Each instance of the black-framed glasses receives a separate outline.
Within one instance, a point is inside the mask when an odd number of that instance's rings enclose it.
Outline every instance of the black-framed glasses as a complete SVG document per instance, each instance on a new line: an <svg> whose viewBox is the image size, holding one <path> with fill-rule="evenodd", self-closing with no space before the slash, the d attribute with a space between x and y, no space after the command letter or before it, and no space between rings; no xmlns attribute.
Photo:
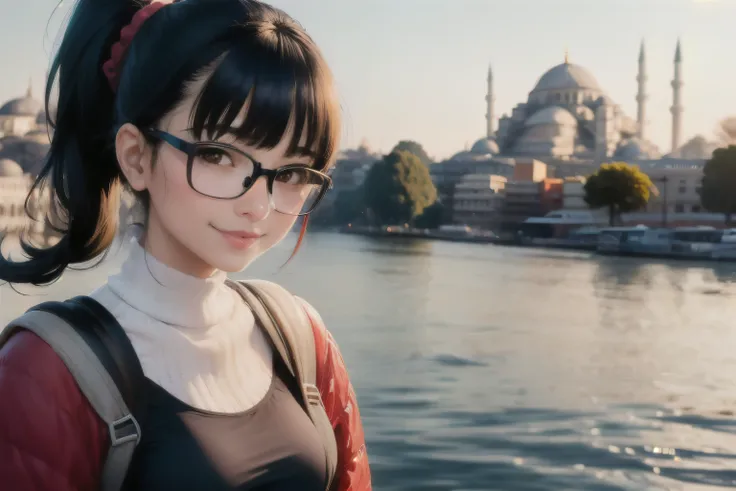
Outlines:
<svg viewBox="0 0 736 491"><path fill-rule="evenodd" d="M332 186L332 179L326 174L303 164L290 164L274 169L264 168L262 164L241 150L229 144L218 142L189 142L161 130L150 129L144 132L151 138L164 142L181 151L187 155L187 178L189 186L198 193L211 198L220 199L235 199L244 195L262 175L266 177L269 197L274 209L280 213L297 216L307 215L312 211Z"/></svg>

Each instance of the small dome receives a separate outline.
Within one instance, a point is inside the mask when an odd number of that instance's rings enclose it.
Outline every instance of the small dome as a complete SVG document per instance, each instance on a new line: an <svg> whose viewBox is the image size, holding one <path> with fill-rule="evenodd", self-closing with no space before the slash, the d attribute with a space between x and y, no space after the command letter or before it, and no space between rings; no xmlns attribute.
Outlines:
<svg viewBox="0 0 736 491"><path fill-rule="evenodd" d="M472 153L482 155L490 154L492 155L496 155L500 152L498 144L495 140L486 138L482 138L474 143L470 151Z"/></svg>
<svg viewBox="0 0 736 491"><path fill-rule="evenodd" d="M0 159L0 177L22 177L24 174L23 170L20 165L12 160L8 159Z"/></svg>
<svg viewBox="0 0 736 491"><path fill-rule="evenodd" d="M0 109L0 116L32 116L37 117L39 113L43 110L43 104L35 99L30 94L23 97L11 100L4 104Z"/></svg>
<svg viewBox="0 0 736 491"><path fill-rule="evenodd" d="M539 80L532 92L547 91L554 90L585 89L601 91L597 81L593 75L586 69L580 66L566 62L556 66L547 71Z"/></svg>
<svg viewBox="0 0 736 491"><path fill-rule="evenodd" d="M543 109L535 113L524 123L527 127L531 126L544 125L575 126L577 125L577 120L569 111L557 106L551 106Z"/></svg>
<svg viewBox="0 0 736 491"><path fill-rule="evenodd" d="M614 158L625 161L649 160L659 158L659 153L654 145L647 142L644 142L637 138L631 138L622 141L618 146L614 154Z"/></svg>

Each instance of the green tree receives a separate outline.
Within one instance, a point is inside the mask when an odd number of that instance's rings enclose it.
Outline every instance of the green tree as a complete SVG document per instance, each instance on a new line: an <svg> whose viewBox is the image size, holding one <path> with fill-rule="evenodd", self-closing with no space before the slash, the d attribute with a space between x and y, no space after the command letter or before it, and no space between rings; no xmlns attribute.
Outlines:
<svg viewBox="0 0 736 491"><path fill-rule="evenodd" d="M417 228L428 229L437 229L442 223L444 212L444 207L440 201L436 201L431 205L424 209L423 213L416 218L415 225Z"/></svg>
<svg viewBox="0 0 736 491"><path fill-rule="evenodd" d="M394 147L391 153L399 151L405 151L410 153L418 157L421 162L425 165L429 165L433 163L433 161L428 155L422 146L422 145L415 141L409 140L402 140Z"/></svg>
<svg viewBox="0 0 736 491"><path fill-rule="evenodd" d="M430 177L428 168L413 154L403 151L397 151L388 155L371 167L363 186L363 199L372 216L381 224L386 225L408 223L421 214L424 210L435 202L437 197L436 189Z"/></svg>
<svg viewBox="0 0 736 491"><path fill-rule="evenodd" d="M350 223L361 222L365 207L362 193L358 192L344 191L340 191L337 196L334 205L333 218L336 225L346 225Z"/></svg>
<svg viewBox="0 0 736 491"><path fill-rule="evenodd" d="M640 171L638 167L621 162L615 162L608 164L604 164L593 174L588 178L584 187L585 193L584 199L589 206L595 209L607 207L609 212L609 223L612 227L620 214L639 210L645 207L650 197L651 192L656 189L647 175Z"/></svg>
<svg viewBox="0 0 736 491"><path fill-rule="evenodd" d="M729 145L728 147L716 149L713 153L711 159L706 162L703 171L702 186L700 192L701 204L706 210L716 213L724 213L726 217L726 224L731 225L732 216L736 211L736 168L736 145Z"/></svg>

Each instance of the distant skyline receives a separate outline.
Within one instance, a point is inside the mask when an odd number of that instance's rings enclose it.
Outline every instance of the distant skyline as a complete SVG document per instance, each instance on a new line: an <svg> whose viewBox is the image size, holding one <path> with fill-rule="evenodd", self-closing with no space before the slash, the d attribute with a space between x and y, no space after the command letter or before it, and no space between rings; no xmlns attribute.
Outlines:
<svg viewBox="0 0 736 491"><path fill-rule="evenodd" d="M670 150L673 62L677 40L681 39L683 52L684 100L683 142L699 133L712 140L718 120L736 114L736 68L727 58L736 45L736 31L731 27L736 14L736 0L431 0L311 0L275 0L270 2L296 18L318 42L335 73L345 114L343 148L355 148L364 138L374 150L386 152L401 139L417 140L437 159L447 158L485 135L486 76L489 64L493 67L496 117L509 113L515 105L525 101L541 74L563 61L567 49L570 61L588 69L611 98L631 117L636 119L637 62L641 40L646 41L648 71L647 133L664 154ZM60 23L69 10L67 1L49 21L57 0L25 0L0 16L0 29L8 41L0 53L0 65L5 69L0 81L0 102L25 94L30 77L36 97L42 97L44 77Z"/></svg>

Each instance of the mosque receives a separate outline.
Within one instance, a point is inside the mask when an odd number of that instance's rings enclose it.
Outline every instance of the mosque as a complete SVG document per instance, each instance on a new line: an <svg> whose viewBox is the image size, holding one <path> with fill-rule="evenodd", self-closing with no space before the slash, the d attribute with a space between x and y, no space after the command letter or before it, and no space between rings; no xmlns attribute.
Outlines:
<svg viewBox="0 0 736 491"><path fill-rule="evenodd" d="M48 205L48 193L39 193L37 189L31 197L28 208L33 218L26 213L25 200L36 175L40 170L49 146L49 136L43 103L34 98L29 83L29 88L24 96L11 100L0 106L0 232L17 233L24 230L40 235L43 231L43 222L41 218L45 209Z"/></svg>
<svg viewBox="0 0 736 491"><path fill-rule="evenodd" d="M494 125L496 118L494 104L493 74L489 66L487 81L486 110L487 131L485 137L475 142L470 149L456 154L449 161L496 162L499 167L512 166L516 159L535 159L546 163L558 177L586 174L593 171L602 163L618 160L650 166L669 165L674 161L703 161L709 157L716 145L699 136L683 143L682 134L684 109L682 103L683 74L681 45L678 40L674 57L674 73L672 81L671 130L671 147L668 152L663 152L647 138L646 128L647 112L647 67L645 47L642 41L638 61L638 83L636 120L625 114L619 105L608 97L594 76L586 68L570 62L566 54L564 63L554 66L541 76L529 94L527 101L515 106L510 115L504 114L499 118L497 130Z"/></svg>

